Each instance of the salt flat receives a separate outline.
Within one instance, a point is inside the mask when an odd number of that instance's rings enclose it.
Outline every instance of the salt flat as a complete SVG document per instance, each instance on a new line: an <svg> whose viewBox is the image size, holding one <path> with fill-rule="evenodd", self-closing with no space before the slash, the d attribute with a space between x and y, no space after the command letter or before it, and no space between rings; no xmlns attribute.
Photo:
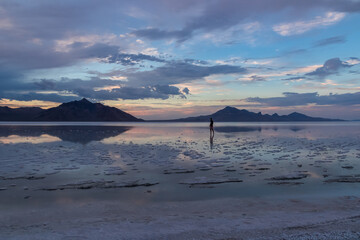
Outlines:
<svg viewBox="0 0 360 240"><path fill-rule="evenodd" d="M0 128L0 239L97 239L105 237L109 239L280 239L358 239L360 235L359 225L360 181L360 123L262 123L258 124L242 123L217 123L215 127L215 137L210 140L208 124L196 123L141 123L65 124L20 124L16 125L2 124Z"/></svg>

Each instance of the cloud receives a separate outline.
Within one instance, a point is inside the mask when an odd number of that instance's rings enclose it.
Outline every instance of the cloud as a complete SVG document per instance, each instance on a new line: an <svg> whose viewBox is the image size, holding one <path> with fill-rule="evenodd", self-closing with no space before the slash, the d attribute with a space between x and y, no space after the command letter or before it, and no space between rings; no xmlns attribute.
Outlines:
<svg viewBox="0 0 360 240"><path fill-rule="evenodd" d="M182 89L182 92L186 94L186 95L190 94L190 92L189 88L186 87Z"/></svg>
<svg viewBox="0 0 360 240"><path fill-rule="evenodd" d="M83 97L100 101L105 100L132 99L145 99L149 98L160 99L167 99L172 96L178 96L181 98L185 98L186 90L181 91L178 87L166 85L144 86L134 87L126 86L124 81L94 78L90 80L72 79L63 78L59 81L48 79L43 79L29 83L24 85L19 82L11 88L3 89L0 92L0 98L3 98L22 101L37 100L59 102L69 101ZM113 86L108 90L103 90L107 86Z"/></svg>
<svg viewBox="0 0 360 240"><path fill-rule="evenodd" d="M82 1L46 1L34 0L31 5L24 4L20 1L2 0L0 4L1 11L0 28L6 31L15 39L21 39L23 43L27 40L38 38L43 42L60 40L78 33L100 32L101 36L118 29L122 32L127 31L129 27L138 29L131 31L135 35L153 40L166 39L176 39L180 42L189 39L199 32L210 32L216 30L226 30L234 26L258 21L267 23L269 18L275 14L281 19L296 20L317 10L333 13L351 13L360 11L360 1L346 0L311 0L298 1L278 0L274 1L264 0L243 1L233 0L216 0L210 1L202 0L194 1L184 0L180 1L176 0L160 1L151 2L144 0L135 1L129 0L118 1L114 0L106 0L102 2L94 0ZM139 26L139 21L148 23L148 27ZM130 20L140 20L135 23ZM10 33L13 28L17 30Z"/></svg>
<svg viewBox="0 0 360 240"><path fill-rule="evenodd" d="M323 65L311 65L306 67L294 69L295 70L282 72L282 74L277 74L277 76L288 76L281 80L288 81L300 81L303 79L310 79L308 80L314 79L323 80L327 76L340 73L343 70L354 66L360 64L360 60L355 57L351 57L347 60L343 61L338 58L327 59Z"/></svg>
<svg viewBox="0 0 360 240"><path fill-rule="evenodd" d="M190 59L189 58L182 60L186 63L194 64L199 65L207 65L210 63L207 61L194 59Z"/></svg>
<svg viewBox="0 0 360 240"><path fill-rule="evenodd" d="M338 72L340 69L353 66L353 65L348 64L347 62L342 61L338 58L334 58L327 60L322 67L317 68L315 71L310 72L304 75L321 77L324 77L329 75L338 73Z"/></svg>
<svg viewBox="0 0 360 240"><path fill-rule="evenodd" d="M267 80L265 78L261 76L254 75L250 77L250 81L254 82L265 81Z"/></svg>
<svg viewBox="0 0 360 240"><path fill-rule="evenodd" d="M178 39L179 43L180 42L184 41L191 37L192 33L191 31L186 29L180 30L169 31L157 29L158 28L148 28L146 29L141 29L133 31L132 33L139 37L143 37L147 38L151 40L158 40L162 39L173 38Z"/></svg>
<svg viewBox="0 0 360 240"><path fill-rule="evenodd" d="M335 44L341 43L345 43L346 41L346 40L345 36L335 36L333 37L332 37L324 39L318 41L313 44L314 47L319 47Z"/></svg>
<svg viewBox="0 0 360 240"><path fill-rule="evenodd" d="M287 23L278 24L273 27L273 30L279 34L283 36L285 36L298 35L306 32L316 28L332 25L340 21L344 18L346 14L341 12L328 12L324 17L318 16L314 19L306 21L299 21Z"/></svg>
<svg viewBox="0 0 360 240"><path fill-rule="evenodd" d="M115 63L120 64L124 66L132 66L137 64L143 61L147 61L158 62L162 63L166 62L166 60L153 56L142 54L141 53L137 54L133 54L119 53L120 54L116 54L112 55L105 60L105 62L111 63Z"/></svg>
<svg viewBox="0 0 360 240"><path fill-rule="evenodd" d="M79 96L99 100L115 100L122 99L126 100L131 99L129 100L146 99L167 99L172 96L178 96L184 99L184 95L180 91L180 89L174 86L159 85L154 87L150 86L142 87L131 87L125 86L113 89L111 91L103 90L95 91L92 89L78 89L77 91Z"/></svg>
<svg viewBox="0 0 360 240"><path fill-rule="evenodd" d="M304 93L284 92L282 97L278 97L262 98L258 97L252 98L247 98L246 100L247 102L256 103L262 104L266 106L299 106L311 104L322 105L345 105L343 106L352 105L356 105L360 104L360 92L353 93L335 94L324 95L320 95L316 92L310 93Z"/></svg>
<svg viewBox="0 0 360 240"><path fill-rule="evenodd" d="M293 77L282 79L284 81L300 81L304 79L305 78L301 76L299 77Z"/></svg>
<svg viewBox="0 0 360 240"><path fill-rule="evenodd" d="M356 57L350 57L349 60L346 61L346 63L353 66L354 65L360 64L360 59Z"/></svg>
<svg viewBox="0 0 360 240"><path fill-rule="evenodd" d="M239 39L248 32L251 37L261 33L261 40L267 41L262 46L264 50L260 54L268 54L268 45L274 34L269 27L285 23L293 24L303 19L308 28L322 26L335 23L348 13L360 11L360 2L351 0L307 0L299 1L277 0L273 1L265 0L240 1L236 0L200 0L196 1L186 0L179 1L175 0L161 1L105 0L53 1L33 0L31 4L25 4L21 1L1 0L0 8L0 97L9 96L20 99L34 98L61 101L79 96L99 99L134 99L183 97L194 91L193 85L199 80L211 81L219 85L229 78L236 78L245 73L253 82L276 77L293 77L293 75L322 76L339 72L343 68L354 64L358 59L324 64L302 72L288 72L275 73L275 69L256 68L250 65L268 65L277 69L280 64L256 61L245 63L248 68L238 66L241 62L215 65L213 60L206 61L193 59L175 60L177 56L158 54L162 51L173 55L181 54L195 58L198 53L204 56L227 58L216 54L237 56L237 52L217 50L204 54L208 49L208 45L201 46L203 52L192 50L201 45L183 46L173 49L174 41L163 43L155 43L159 48L154 48L144 38L154 40L171 39L180 42L193 38L203 40L206 35L218 41L222 45ZM341 35L314 43L317 47L342 42ZM77 79L59 78L63 76L82 76ZM316 12L320 17L308 20ZM140 67L145 63L151 62L152 66ZM39 74L45 79L32 79ZM269 28L270 38L265 32ZM92 71L84 70L89 67ZM273 75L264 75L268 72Z"/></svg>
<svg viewBox="0 0 360 240"><path fill-rule="evenodd" d="M81 42L76 42L70 45L68 51L62 52L55 51L52 44L47 44L39 45L27 42L22 43L18 40L14 40L17 42L3 42L0 46L0 62L7 66L16 66L21 69L27 70L51 68L68 66L82 60L94 58L102 59L118 55L121 47L102 43L98 43L89 46L85 43Z"/></svg>
<svg viewBox="0 0 360 240"><path fill-rule="evenodd" d="M266 22L269 16L276 14L279 18L294 19L296 20L301 17L320 9L327 12L324 16L319 16L311 20L303 21L294 21L287 23L275 24L274 30L284 36L300 34L318 27L331 25L341 20L348 13L356 12L360 11L360 2L349 0L340 1L336 0L312 0L298 1L278 0L274 1L262 0L245 1L231 0L217 0L213 1L201 1L201 10L198 15L183 20L184 24L182 28L172 29L161 29L153 26L149 28L141 28L132 32L137 36L147 38L151 40L170 39L175 39L182 42L190 38L200 31L208 33L217 30L226 30L239 24L254 21Z"/></svg>
<svg viewBox="0 0 360 240"><path fill-rule="evenodd" d="M0 99L8 99L20 101L30 101L35 100L46 101L62 103L63 102L67 102L75 100L77 100L80 98L77 96L67 96L61 95L54 93L50 93L44 94L33 92L21 93L17 93L11 92L9 93L1 94Z"/></svg>
<svg viewBox="0 0 360 240"><path fill-rule="evenodd" d="M267 81L265 77L264 76L256 75L252 75L248 74L248 75L243 76L237 79L239 81L243 83L251 83L262 82Z"/></svg>
<svg viewBox="0 0 360 240"><path fill-rule="evenodd" d="M149 71L139 71L131 73L127 73L125 74L131 86L137 85L144 86L148 85L152 86L159 85L172 85L182 83L186 83L191 82L195 80L199 80L212 75L221 74L244 74L248 70L239 66L227 65L203 66L191 64L181 61L173 61L167 63L164 65Z"/></svg>
<svg viewBox="0 0 360 240"><path fill-rule="evenodd" d="M0 89L0 97L17 100L28 100L59 101L63 99L73 99L76 97L84 97L99 100L138 99L145 99L149 98L160 99L167 99L173 96L177 96L184 99L190 92L188 88L181 89L172 85L191 82L196 80L200 80L208 76L220 74L241 74L246 72L246 69L238 66L228 65L221 65L205 66L192 64L182 61L169 61L164 65L148 71L134 70L136 71L125 71L117 70L113 71L109 74L93 71L89 72L95 76L88 80L78 79L61 78L60 80L44 79L29 81L25 83L20 81L11 81L12 84L0 82L1 87L3 83L5 87ZM129 58L136 62L145 59L153 59L152 57L145 55L128 54ZM115 80L111 79L111 74L122 74L123 78ZM95 47L91 55L99 56L97 51L102 48ZM9 75L4 72L4 76ZM103 56L108 55L105 52Z"/></svg>

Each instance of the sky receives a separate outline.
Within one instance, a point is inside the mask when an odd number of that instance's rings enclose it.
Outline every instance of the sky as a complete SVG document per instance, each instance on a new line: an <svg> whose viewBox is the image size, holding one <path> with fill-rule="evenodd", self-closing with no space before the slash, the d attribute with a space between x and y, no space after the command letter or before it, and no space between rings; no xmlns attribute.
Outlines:
<svg viewBox="0 0 360 240"><path fill-rule="evenodd" d="M360 13L360 0L185 0L64 0L60 1L38 0L27 1L19 0L0 0L0 106L19 107L35 106L49 108L67 102L84 98L118 108L146 120L167 119L210 114L227 106L231 106L256 112L287 114L295 111L318 117L350 119L360 119Z"/></svg>

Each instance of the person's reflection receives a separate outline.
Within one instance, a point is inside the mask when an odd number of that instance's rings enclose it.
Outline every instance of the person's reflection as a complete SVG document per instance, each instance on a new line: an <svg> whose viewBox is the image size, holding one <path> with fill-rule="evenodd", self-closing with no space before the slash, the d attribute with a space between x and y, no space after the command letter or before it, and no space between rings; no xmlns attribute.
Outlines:
<svg viewBox="0 0 360 240"><path fill-rule="evenodd" d="M210 132L210 148L213 149L213 145L214 131L214 127L213 129L214 122L212 118L210 118L210 126L209 124Z"/></svg>
<svg viewBox="0 0 360 240"><path fill-rule="evenodd" d="M210 145L211 151L213 149L213 145L214 133L213 135L210 131Z"/></svg>

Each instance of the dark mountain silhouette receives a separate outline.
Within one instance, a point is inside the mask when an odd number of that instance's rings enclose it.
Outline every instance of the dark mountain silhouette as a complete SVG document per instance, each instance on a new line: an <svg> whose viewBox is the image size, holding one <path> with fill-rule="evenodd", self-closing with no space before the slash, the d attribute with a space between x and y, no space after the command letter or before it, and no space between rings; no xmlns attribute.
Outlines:
<svg viewBox="0 0 360 240"><path fill-rule="evenodd" d="M211 118L217 122L273 122L296 121L344 121L337 119L330 119L314 117L311 117L300 113L294 112L288 115L281 115L281 116L276 113L272 115L266 114L263 115L261 112L257 113L251 112L244 109L240 110L236 108L227 106L223 109L216 112L210 115L205 115L201 116L184 118L178 119L169 120L167 121L184 122L207 122Z"/></svg>
<svg viewBox="0 0 360 240"><path fill-rule="evenodd" d="M59 106L45 110L34 107L13 109L8 107L0 107L0 121L144 121L114 107L106 106L100 103L93 103L84 98L81 100L64 103ZM229 106L210 115L207 115L177 119L155 121L158 122L166 121L175 122L208 122L211 117L218 122L274 122L297 121L344 121L337 119L331 119L312 117L300 113L294 112L288 115L279 115L276 113L272 115L251 112L244 109L240 110Z"/></svg>
<svg viewBox="0 0 360 240"><path fill-rule="evenodd" d="M0 137L7 137L11 135L15 135L25 137L38 137L44 134L47 134L59 138L63 141L67 141L77 143L86 144L92 141L100 141L106 138L113 137L117 136L131 129L133 127L121 126L24 126L11 125L7 126L0 126Z"/></svg>
<svg viewBox="0 0 360 240"><path fill-rule="evenodd" d="M0 121L30 121L38 114L43 111L43 109L36 107L30 107L14 108L4 107L0 107Z"/></svg>
<svg viewBox="0 0 360 240"><path fill-rule="evenodd" d="M40 108L21 108L13 109L6 107L1 107L0 112L0 121L144 121L141 119L139 119L123 111L114 107L106 106L100 103L93 103L84 98L82 100L69 102L61 104L60 106L44 110Z"/></svg>
<svg viewBox="0 0 360 240"><path fill-rule="evenodd" d="M33 120L40 121L144 121L141 119L139 119L125 112L113 107L106 106L100 103L93 103L84 98L79 101L75 101L64 103L57 107L51 108L43 111Z"/></svg>

